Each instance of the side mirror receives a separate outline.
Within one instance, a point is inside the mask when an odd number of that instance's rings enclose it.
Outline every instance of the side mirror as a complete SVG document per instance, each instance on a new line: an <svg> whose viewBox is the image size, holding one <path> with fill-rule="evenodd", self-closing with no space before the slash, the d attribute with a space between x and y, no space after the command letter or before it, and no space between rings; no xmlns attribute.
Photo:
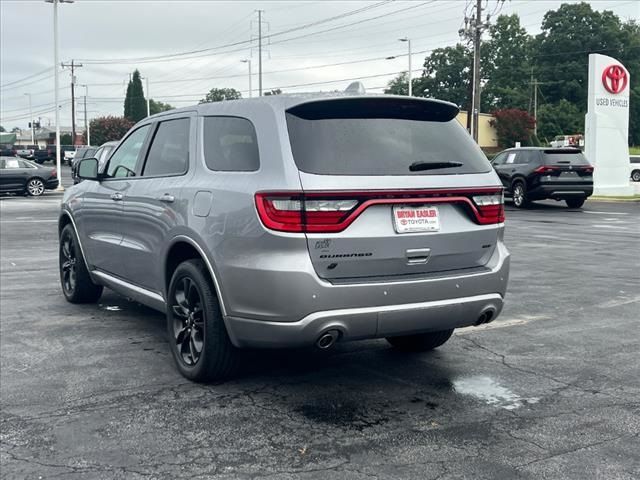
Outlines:
<svg viewBox="0 0 640 480"><path fill-rule="evenodd" d="M77 174L78 178L84 180L99 180L98 169L98 160L95 158L86 158L88 159L83 159L78 163Z"/></svg>

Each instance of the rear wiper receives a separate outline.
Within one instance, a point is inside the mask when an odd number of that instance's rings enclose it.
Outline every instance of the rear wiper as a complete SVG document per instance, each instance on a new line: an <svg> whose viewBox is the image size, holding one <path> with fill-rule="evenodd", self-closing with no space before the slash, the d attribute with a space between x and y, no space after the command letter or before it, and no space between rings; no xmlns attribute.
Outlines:
<svg viewBox="0 0 640 480"><path fill-rule="evenodd" d="M416 161L409 166L409 171L419 171L435 169L447 168L460 167L464 165L463 163L459 162L452 161L442 162L434 162Z"/></svg>

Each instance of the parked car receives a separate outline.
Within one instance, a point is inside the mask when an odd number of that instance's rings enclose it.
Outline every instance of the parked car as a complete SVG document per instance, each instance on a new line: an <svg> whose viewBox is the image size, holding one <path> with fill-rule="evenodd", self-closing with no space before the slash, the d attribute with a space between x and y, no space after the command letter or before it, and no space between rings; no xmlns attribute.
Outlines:
<svg viewBox="0 0 640 480"><path fill-rule="evenodd" d="M52 157L50 153L49 149L38 149L40 150L35 150L33 153L33 161L39 164L43 164L46 161L51 159Z"/></svg>
<svg viewBox="0 0 640 480"><path fill-rule="evenodd" d="M492 322L502 310L509 270L509 254L503 242L504 220L502 185L485 157L456 119L458 108L450 103L420 97L368 96L320 97L277 96L200 105L151 116L136 124L118 145L101 173L96 159L82 159L77 172L84 181L65 192L59 219L61 289L71 303L96 302L104 286L166 313L170 348L179 371L187 378L198 381L227 377L238 363L239 348L313 346L324 350L338 341L383 337L400 350L423 351L438 347L450 338L455 328Z"/></svg>
<svg viewBox="0 0 640 480"><path fill-rule="evenodd" d="M553 148L523 147L505 150L492 159L492 164L505 188L505 195L512 197L514 205L519 208L526 208L532 201L547 199L564 200L570 208L580 208L593 192L593 173L594 167L590 165L581 150L573 148Z"/></svg>
<svg viewBox="0 0 640 480"><path fill-rule="evenodd" d="M16 153L19 157L27 159L33 159L33 155L35 150L38 150L39 147L36 145L29 145L25 146L20 146L16 149Z"/></svg>
<svg viewBox="0 0 640 480"><path fill-rule="evenodd" d="M101 145L96 151L93 158L97 158L99 163L99 171L101 172L106 162L109 158L111 154L119 142L117 141L110 141Z"/></svg>
<svg viewBox="0 0 640 480"><path fill-rule="evenodd" d="M640 156L630 156L630 178L635 182L640 182Z"/></svg>
<svg viewBox="0 0 640 480"><path fill-rule="evenodd" d="M74 183L78 183L80 179L77 179L77 163L81 160L85 158L95 158L95 154L98 149L94 147L80 147L76 152L71 164L72 176L74 180Z"/></svg>
<svg viewBox="0 0 640 480"><path fill-rule="evenodd" d="M12 145L3 145L0 149L0 156L7 156L9 157L16 156L16 152L13 148Z"/></svg>
<svg viewBox="0 0 640 480"><path fill-rule="evenodd" d="M43 194L46 189L55 189L58 185L57 172L55 168L41 166L24 159L13 157L0 157L0 192L5 193L24 193L33 196L39 196Z"/></svg>
<svg viewBox="0 0 640 480"><path fill-rule="evenodd" d="M71 165L71 160L75 154L77 146L67 145L60 145L61 159L61 164L66 164ZM56 145L52 144L47 146L47 150L51 159L55 164L56 160Z"/></svg>

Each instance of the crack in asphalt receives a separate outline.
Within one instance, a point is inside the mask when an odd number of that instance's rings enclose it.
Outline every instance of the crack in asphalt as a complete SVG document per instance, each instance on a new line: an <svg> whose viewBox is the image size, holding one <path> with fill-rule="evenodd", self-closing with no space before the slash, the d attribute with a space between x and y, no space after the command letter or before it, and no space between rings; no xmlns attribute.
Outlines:
<svg viewBox="0 0 640 480"><path fill-rule="evenodd" d="M500 358L501 362L506 368L523 373L532 375L550 380L563 386L559 389L557 389L555 393L557 393L565 389L572 388L580 391L584 393L594 394L598 394L622 400L622 398L600 390L584 388L577 384L563 381L546 374L532 370L530 370L510 364L506 359L507 355L496 352L478 342L469 336L460 336L458 337L472 344L476 347L493 355Z"/></svg>

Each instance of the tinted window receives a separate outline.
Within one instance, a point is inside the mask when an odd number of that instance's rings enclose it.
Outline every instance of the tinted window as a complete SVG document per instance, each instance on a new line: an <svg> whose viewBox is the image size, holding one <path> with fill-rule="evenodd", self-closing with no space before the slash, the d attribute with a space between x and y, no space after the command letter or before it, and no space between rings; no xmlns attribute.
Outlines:
<svg viewBox="0 0 640 480"><path fill-rule="evenodd" d="M545 164L562 164L583 165L589 163L583 153L579 151L573 150L545 150L543 155Z"/></svg>
<svg viewBox="0 0 640 480"><path fill-rule="evenodd" d="M531 164L536 163L538 156L537 152L532 150L527 150L523 151L518 151L516 158L515 163L520 164Z"/></svg>
<svg viewBox="0 0 640 480"><path fill-rule="evenodd" d="M378 99L354 99L346 100L315 102L300 105L289 110L286 116L290 142L294 160L301 171L317 174L342 175L431 175L477 173L490 171L491 167L478 147L454 117L458 110L446 104L417 101ZM457 167L409 170L411 164L441 163L454 162L463 164Z"/></svg>
<svg viewBox="0 0 640 480"><path fill-rule="evenodd" d="M173 175L182 174L186 172L188 168L189 146L189 130L190 120L187 118L167 121L160 123L157 129L151 144L145 165L143 175L147 176L160 175Z"/></svg>
<svg viewBox="0 0 640 480"><path fill-rule="evenodd" d="M224 171L254 171L259 169L259 155L255 128L249 120L236 117L204 117L204 154L207 167L213 170Z"/></svg>
<svg viewBox="0 0 640 480"><path fill-rule="evenodd" d="M138 157L150 127L150 125L145 125L132 133L119 147L114 153L110 159L107 171L107 175L111 177L115 176L120 177L131 176L130 172L135 170ZM127 168L118 168L119 166Z"/></svg>
<svg viewBox="0 0 640 480"><path fill-rule="evenodd" d="M505 161L507 157L507 154L505 153L501 153L494 158L492 163L495 165L499 165L504 164Z"/></svg>

